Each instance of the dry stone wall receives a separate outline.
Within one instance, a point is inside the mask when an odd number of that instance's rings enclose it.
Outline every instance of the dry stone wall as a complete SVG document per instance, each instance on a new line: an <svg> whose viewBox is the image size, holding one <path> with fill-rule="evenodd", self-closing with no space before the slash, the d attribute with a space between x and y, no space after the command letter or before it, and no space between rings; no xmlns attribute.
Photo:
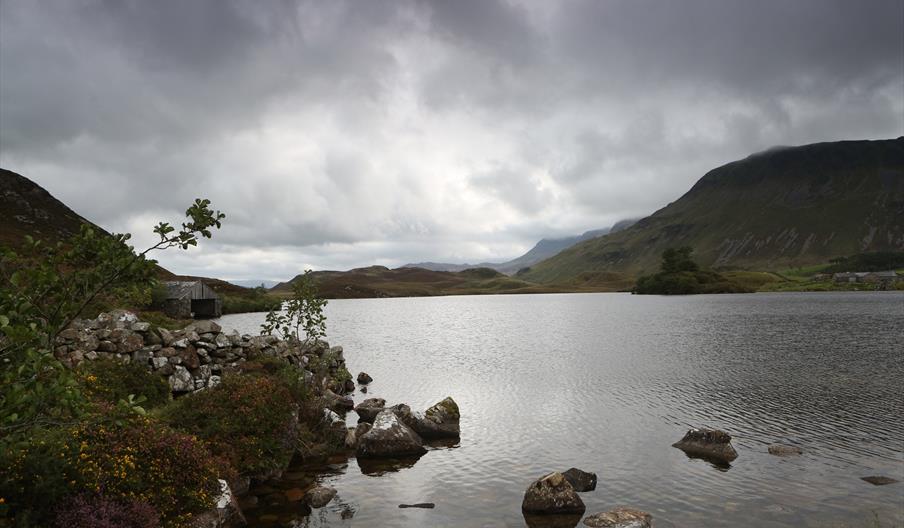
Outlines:
<svg viewBox="0 0 904 528"><path fill-rule="evenodd" d="M345 366L342 347L331 347L324 341L306 345L296 341L281 340L274 336L261 336L241 335L236 332L224 333L219 325L212 321L196 321L182 330L170 331L140 320L135 314L127 311L115 311L101 314L95 319L78 320L58 335L55 351L56 357L68 366L74 368L84 361L107 359L139 364L167 379L174 394L182 394L214 386L219 382L224 373L239 369L242 363L263 357L280 358L303 369L306 382L314 381L317 368L325 369L327 376L319 376L332 392L342 395L347 387L336 380L335 373Z"/></svg>

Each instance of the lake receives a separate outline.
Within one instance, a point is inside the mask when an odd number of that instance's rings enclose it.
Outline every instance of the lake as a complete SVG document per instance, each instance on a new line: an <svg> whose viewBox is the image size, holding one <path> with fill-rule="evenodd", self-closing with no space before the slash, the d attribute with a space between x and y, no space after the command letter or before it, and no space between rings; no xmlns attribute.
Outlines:
<svg viewBox="0 0 904 528"><path fill-rule="evenodd" d="M339 491L333 503L303 519L299 526L525 526L520 507L525 488L535 479L551 471L576 467L599 474L597 490L580 494L590 514L624 504L652 513L656 526L873 526L877 515L884 527L904 522L904 293L848 292L659 297L624 294L566 294L334 300L326 307L329 342L343 347L351 374L364 370L375 378L367 394L355 393L355 401L377 396L421 410L449 395L461 406L461 440L456 446L433 449L409 467L363 471L354 458L322 468L318 479ZM730 468L718 467L671 447L691 427L715 427L730 432L739 455ZM224 329L257 334L264 314L236 314L218 320ZM766 453L772 442L801 446L803 456L780 458ZM860 479L870 475L887 475L903 482L876 487ZM434 502L435 510L398 509L400 503ZM251 521L260 526L266 507L247 512ZM276 508L281 524L299 514ZM346 416L350 427L358 420L354 412Z"/></svg>

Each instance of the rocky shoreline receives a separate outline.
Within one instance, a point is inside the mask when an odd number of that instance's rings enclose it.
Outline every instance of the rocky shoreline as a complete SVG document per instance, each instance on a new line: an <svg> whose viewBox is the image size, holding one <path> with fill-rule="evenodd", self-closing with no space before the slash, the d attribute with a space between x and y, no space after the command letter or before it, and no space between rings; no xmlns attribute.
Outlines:
<svg viewBox="0 0 904 528"><path fill-rule="evenodd" d="M330 456L346 461L354 456L365 474L412 466L438 442L458 442L460 438L460 409L451 396L418 413L402 402L391 406L383 398L368 398L356 404L352 396L357 388L363 393L374 379L363 371L354 378L347 371L343 349L322 341L307 344L265 336L242 335L236 332L226 333L213 321L197 321L183 329L172 331L156 327L125 311L117 311L78 321L59 335L54 353L61 362L74 369L85 361L108 360L139 365L165 379L175 399L217 387L227 375L243 373L266 357L296 367L299 379L314 392L319 418L331 440L321 450L312 449L302 457L303 464L326 463ZM327 506L337 498L337 489L317 484L316 476L286 474L289 464L270 471L220 480L220 492L214 508L194 518L194 526L215 528L247 525L245 513L263 506L290 505L295 514ZM622 506L583 517L587 509L579 494L595 490L598 475L572 467L564 472L553 471L531 482L524 494L521 511L528 526L577 526L621 528L652 527L652 515L638 509ZM723 469L739 458L727 432L709 429L690 429L674 446L693 458L702 458ZM772 444L765 451L777 457L802 456L803 450L799 446ZM873 485L893 484L898 481L881 475L862 478ZM399 508L434 508L434 503L399 504ZM286 520L266 513L254 519L277 522ZM357 424L350 426L345 418L350 411L357 415ZM341 517L353 518L354 510L347 506ZM281 479L287 486L274 486Z"/></svg>

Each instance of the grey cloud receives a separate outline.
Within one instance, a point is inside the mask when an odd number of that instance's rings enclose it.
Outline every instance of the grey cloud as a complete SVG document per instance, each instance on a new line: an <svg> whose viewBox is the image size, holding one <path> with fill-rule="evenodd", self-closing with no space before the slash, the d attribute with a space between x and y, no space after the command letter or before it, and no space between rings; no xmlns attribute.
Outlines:
<svg viewBox="0 0 904 528"><path fill-rule="evenodd" d="M514 256L542 237L574 234L653 211L679 196L708 169L774 145L857 138L897 137L904 134L904 2L897 0L724 1L580 0L409 0L241 2L237 0L157 1L52 1L0 0L0 164L36 180L85 216L113 230L148 231L152 219L177 216L195 196L208 196L229 215L225 227L199 258L177 255L164 257L173 268L223 275L280 278L305 267L334 268L450 258L473 261Z"/></svg>

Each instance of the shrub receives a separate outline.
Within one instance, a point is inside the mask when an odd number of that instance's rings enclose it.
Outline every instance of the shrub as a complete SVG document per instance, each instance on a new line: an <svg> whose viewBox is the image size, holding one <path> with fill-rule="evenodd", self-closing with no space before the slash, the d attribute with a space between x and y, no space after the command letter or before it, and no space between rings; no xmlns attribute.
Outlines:
<svg viewBox="0 0 904 528"><path fill-rule="evenodd" d="M159 375L151 372L142 366L133 364L127 364L113 360L83 361L79 366L78 372L85 394L91 399L115 404L122 400L128 401L130 394L137 397L144 396L143 406L147 408L153 408L164 404L171 399L171 391L167 382Z"/></svg>
<svg viewBox="0 0 904 528"><path fill-rule="evenodd" d="M81 495L65 501L58 509L54 524L58 528L159 528L159 515L153 507L146 503L132 500L128 501L118 501L102 496Z"/></svg>
<svg viewBox="0 0 904 528"><path fill-rule="evenodd" d="M134 503L148 503L159 515L164 527L180 527L187 524L191 514L212 508L219 490L218 478L230 478L228 464L213 458L202 442L146 417L132 417L110 421L85 421L70 427L35 430L13 442L7 437L0 453L0 462L5 469L5 476L0 481L0 496L8 498L11 512L24 527L30 524L46 525L52 512L48 506L87 496L102 496L107 500L119 502L124 507Z"/></svg>
<svg viewBox="0 0 904 528"><path fill-rule="evenodd" d="M216 387L180 398L162 410L162 417L173 426L191 433L205 440L213 452L229 461L240 474L255 475L285 467L295 449L297 437L297 405L290 390L275 376L249 374L228 376Z"/></svg>

